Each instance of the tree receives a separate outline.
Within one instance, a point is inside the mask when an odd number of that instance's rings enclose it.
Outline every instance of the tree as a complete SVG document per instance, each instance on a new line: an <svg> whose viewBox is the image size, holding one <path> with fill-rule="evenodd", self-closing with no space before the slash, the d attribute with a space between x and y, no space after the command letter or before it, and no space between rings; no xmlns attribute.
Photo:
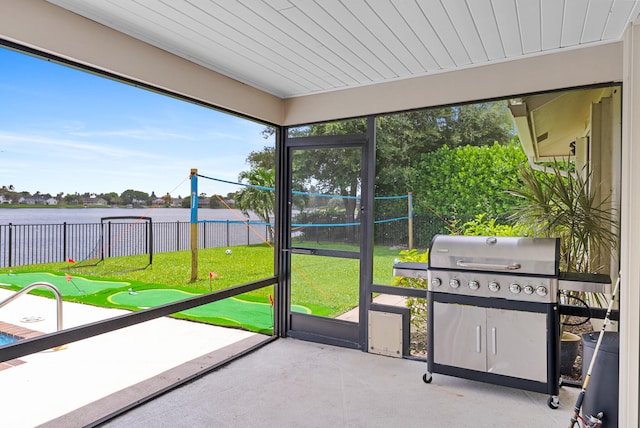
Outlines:
<svg viewBox="0 0 640 428"><path fill-rule="evenodd" d="M419 173L422 154L433 152L446 145L451 149L463 146L490 146L497 142L500 145L508 145L514 134L512 120L505 102L489 102L459 106L432 108L377 116L375 196L388 196L405 195L409 192L417 193L425 185L420 180L424 177ZM366 131L366 121L362 118L304 126L289 130L292 136L309 136L363 133ZM318 174L322 170L327 177L331 171L335 171L351 162L357 163L358 159L346 157L337 163L335 159L325 158L317 152L307 151L307 154L298 157L310 167L307 171L317 179L321 179L320 187L327 187ZM251 167L273 165L268 163L274 159L272 148L266 148L261 152L252 152L247 160ZM406 211L406 207L376 204L376 218L392 217ZM352 182L341 182L346 176L329 176L333 183L333 190L340 194L351 194L355 188ZM311 179L311 175L305 178L303 169L294 180L294 187ZM263 131L263 135L270 135L274 132L272 127Z"/></svg>
<svg viewBox="0 0 640 428"><path fill-rule="evenodd" d="M293 189L308 192L313 189L313 193L340 196L344 209L344 223L354 223L357 216L358 195L361 189L360 164L361 154L359 150L351 148L333 148L331 149L307 149L296 152L293 161ZM306 204L309 198L298 200L299 205Z"/></svg>
<svg viewBox="0 0 640 428"><path fill-rule="evenodd" d="M110 192L108 193L104 193L100 195L100 197L106 200L109 205L116 205L120 204L121 200L117 193L115 192Z"/></svg>
<svg viewBox="0 0 640 428"><path fill-rule="evenodd" d="M4 200L8 200L12 203L17 203L20 198L16 192L15 193L15 189L13 185L8 185L10 186L3 185L1 190L0 188L0 193L4 198Z"/></svg>
<svg viewBox="0 0 640 428"><path fill-rule="evenodd" d="M258 167L261 167L265 169L275 169L275 148L272 146L266 146L260 151L252 151L247 158L246 162L250 165L251 169L254 169ZM272 130L274 128L268 128Z"/></svg>
<svg viewBox="0 0 640 428"><path fill-rule="evenodd" d="M255 213L263 222L271 224L271 220L273 216L275 204L275 192L268 189L274 189L275 185L275 173L273 169L266 169L261 167L257 167L249 171L244 171L239 174L239 182L249 184L237 193L235 201L238 208L247 216L250 210ZM268 240L273 243L273 226L268 228Z"/></svg>
<svg viewBox="0 0 640 428"><path fill-rule="evenodd" d="M437 214L448 219L456 217L465 221L485 212L490 219L507 213L516 201L506 193L510 185L509 178L517 175L516 163L527 161L515 140L512 120L505 102L489 102L459 106L432 108L378 116L376 122L376 147L375 196L401 196L413 192L415 213L430 213L435 209ZM292 188L301 191L333 194L343 196L345 223L353 223L357 214L357 201L354 197L360 190L361 183L357 180L360 157L344 149L321 150L307 149L294 151L293 163ZM289 129L289 136L296 137L357 134L366 133L366 118L347 120L309 125ZM382 202L378 200L375 205L374 219L385 219L407 215L407 205L393 200ZM258 167L271 168L275 161L273 148L267 147L259 152L252 152L246 160L253 170ZM294 195L292 202L302 212L305 206L314 202L313 198ZM263 130L263 135L272 135L273 127ZM503 146L510 147L501 153ZM514 154L516 159L508 158Z"/></svg>
<svg viewBox="0 0 640 428"><path fill-rule="evenodd" d="M149 194L141 191L137 191L132 189L128 189L123 192L120 196L122 203L127 204L131 204L143 202L147 202L149 198Z"/></svg>
<svg viewBox="0 0 640 428"><path fill-rule="evenodd" d="M513 127L513 121L509 112L506 102L490 102L465 105L453 108L456 113L455 119L450 125L458 145L486 146L498 142L502 144L507 144L515 134Z"/></svg>
<svg viewBox="0 0 640 428"><path fill-rule="evenodd" d="M70 205L74 204L78 205L82 203L82 197L77 191L75 194L71 194L67 193L64 198L66 204Z"/></svg>
<svg viewBox="0 0 640 428"><path fill-rule="evenodd" d="M508 145L514 135L512 121L505 102L495 102L461 106L435 108L398 113L379 117L377 121L376 171L375 188L376 196L385 196L404 195L410 192L417 194L425 185L422 178L420 162L424 154L434 152L446 145L451 149L464 146L490 146L497 142L500 145ZM376 217L399 215L392 207L376 205ZM398 205L395 210L404 209ZM385 209L393 211L385 213Z"/></svg>
<svg viewBox="0 0 640 428"><path fill-rule="evenodd" d="M220 195L214 194L210 199L209 206L210 208L215 209L225 208L225 206L222 201L221 203L222 196Z"/></svg>
<svg viewBox="0 0 640 428"><path fill-rule="evenodd" d="M296 151L293 161L293 168L292 187L294 191L310 192L313 186L313 192L341 196L344 207L345 222L350 223L355 222L357 201L355 197L359 192L361 187L360 176L360 153L356 150L346 148L330 149L309 149ZM366 119L351 119L342 121L317 124L289 129L290 136L297 137L329 135L360 134L366 132ZM275 161L274 149L266 147L262 152L253 152L246 161L254 168L259 165L267 165L271 160ZM304 195L294 195L293 204L302 210L311 199ZM273 128L268 128L263 131L263 135L269 135L274 132Z"/></svg>

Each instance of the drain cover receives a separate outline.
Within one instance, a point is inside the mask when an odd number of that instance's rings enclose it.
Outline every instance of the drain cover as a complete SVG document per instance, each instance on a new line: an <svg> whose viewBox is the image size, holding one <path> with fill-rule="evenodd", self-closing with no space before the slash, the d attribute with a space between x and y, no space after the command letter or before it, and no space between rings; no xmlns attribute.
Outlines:
<svg viewBox="0 0 640 428"><path fill-rule="evenodd" d="M29 316L21 319L21 322L28 323L30 323L42 321L44 320L44 318L39 316Z"/></svg>

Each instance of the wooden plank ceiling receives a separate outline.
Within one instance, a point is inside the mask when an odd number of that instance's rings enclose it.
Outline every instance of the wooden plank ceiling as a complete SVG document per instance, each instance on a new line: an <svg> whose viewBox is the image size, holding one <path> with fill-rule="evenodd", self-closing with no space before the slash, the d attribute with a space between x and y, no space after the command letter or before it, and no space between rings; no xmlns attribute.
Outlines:
<svg viewBox="0 0 640 428"><path fill-rule="evenodd" d="M639 17L639 0L47 0L52 3L244 83L282 98L288 98L398 80L589 45L620 41L627 24Z"/></svg>

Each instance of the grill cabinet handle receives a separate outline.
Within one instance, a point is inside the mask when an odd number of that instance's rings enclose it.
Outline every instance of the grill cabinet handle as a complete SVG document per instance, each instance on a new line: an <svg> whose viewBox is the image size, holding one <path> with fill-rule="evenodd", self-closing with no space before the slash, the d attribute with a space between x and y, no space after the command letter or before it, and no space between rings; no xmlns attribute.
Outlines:
<svg viewBox="0 0 640 428"><path fill-rule="evenodd" d="M492 330L492 346L493 354L496 355L497 355L497 332L496 327L493 327Z"/></svg>
<svg viewBox="0 0 640 428"><path fill-rule="evenodd" d="M510 264L506 265L496 264L478 263L474 262L468 262L460 260L456 263L458 267L487 270L505 270L509 271L521 269L521 264L517 263Z"/></svg>
<svg viewBox="0 0 640 428"><path fill-rule="evenodd" d="M481 327L482 326L478 325L476 327L476 351L477 353L481 353L482 352L481 345Z"/></svg>

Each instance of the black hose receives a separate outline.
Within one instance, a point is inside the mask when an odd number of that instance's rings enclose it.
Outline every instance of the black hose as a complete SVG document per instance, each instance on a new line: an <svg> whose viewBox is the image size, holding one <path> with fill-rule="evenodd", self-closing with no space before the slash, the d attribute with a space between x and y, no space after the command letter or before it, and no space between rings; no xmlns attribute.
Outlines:
<svg viewBox="0 0 640 428"><path fill-rule="evenodd" d="M562 325L567 326L579 326L585 324L591 320L592 316L591 317L592 312L590 306L582 299L576 296L570 294L566 292L563 292L563 296L574 299L581 303L587 310L589 314L590 315L583 320L583 321L576 323L574 323L562 322Z"/></svg>

